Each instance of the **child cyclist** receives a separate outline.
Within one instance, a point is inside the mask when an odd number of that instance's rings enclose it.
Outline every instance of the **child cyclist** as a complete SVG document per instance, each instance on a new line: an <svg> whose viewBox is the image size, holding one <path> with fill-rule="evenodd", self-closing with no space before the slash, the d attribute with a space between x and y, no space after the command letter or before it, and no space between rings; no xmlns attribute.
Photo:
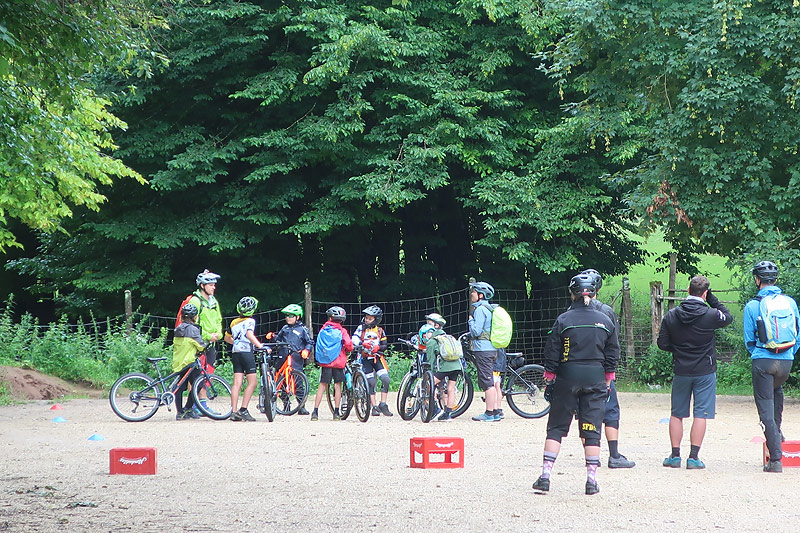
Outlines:
<svg viewBox="0 0 800 533"><path fill-rule="evenodd" d="M303 313L302 306L295 304L290 304L281 310L285 317L286 323L275 337L275 341L289 343L288 347L279 348L280 358L276 363L276 368L281 368L290 353L297 355L292 358L292 368L303 374L306 360L308 359L313 342L310 332L302 322ZM306 392L301 389L303 383L297 382L297 397L304 397ZM309 415L304 404L298 411L298 415Z"/></svg>
<svg viewBox="0 0 800 533"><path fill-rule="evenodd" d="M361 346L363 369L367 378L372 405L372 416L393 416L388 407L387 400L390 382L390 377L388 371L388 366L383 355L387 345L387 339L384 329L379 326L383 313L380 307L373 305L363 310L363 319L353 335L352 340L355 347ZM376 384L378 379L382 380L380 404L376 404Z"/></svg>
<svg viewBox="0 0 800 533"><path fill-rule="evenodd" d="M172 366L173 372L181 371L181 377L191 370L191 372L176 391L175 400L177 412L176 420L196 419L200 416L195 410L192 396L190 393L185 409L183 405L183 393L187 391L188 385L201 375L199 369L189 367L195 360L197 354L205 350L205 345L202 339L200 327L196 324L198 309L195 305L188 303L181 308L181 322L175 329L174 333Z"/></svg>
<svg viewBox="0 0 800 533"><path fill-rule="evenodd" d="M342 383L345 379L344 370L347 360L347 353L353 351L353 344L349 334L342 324L347 316L344 309L338 306L333 306L326 311L328 319L321 329L317 336L317 344L315 350L315 356L321 368L320 383L316 393L314 407L311 417L312 421L318 421L318 409L323 397L327 392L332 379L334 383L334 413L333 420L341 420L340 412ZM325 329L332 330L338 330L341 336L339 355L329 362L320 362L321 342L328 337Z"/></svg>
<svg viewBox="0 0 800 533"><path fill-rule="evenodd" d="M230 419L234 421L256 421L248 411L247 407L257 385L256 366L253 350L253 346L260 349L264 347L254 334L256 323L252 316L257 308L258 302L254 297L244 296L237 304L238 317L232 321L229 330L226 334L226 339L233 345L231 358L233 365L234 377L231 396L232 412ZM237 410L240 390L245 374L247 378L247 386L243 395L241 408Z"/></svg>
<svg viewBox="0 0 800 533"><path fill-rule="evenodd" d="M436 338L446 333L443 327L446 323L445 319L437 313L431 313L425 317L429 322L433 322L433 329L423 334L427 337L426 344L426 356L428 361L432 361L435 369L434 376L435 384L437 385L446 378L448 378L444 412L436 419L442 422L448 422L453 420L451 414L454 408L455 400L455 390L456 382L462 370L461 360L447 361L442 358L440 345Z"/></svg>

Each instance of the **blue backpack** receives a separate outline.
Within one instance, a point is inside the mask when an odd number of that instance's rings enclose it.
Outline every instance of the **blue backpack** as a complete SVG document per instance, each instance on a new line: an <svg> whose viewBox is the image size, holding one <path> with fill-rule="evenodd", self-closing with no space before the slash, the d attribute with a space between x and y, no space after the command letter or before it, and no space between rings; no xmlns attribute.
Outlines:
<svg viewBox="0 0 800 533"><path fill-rule="evenodd" d="M315 347L315 358L318 363L323 364L330 364L338 358L341 352L343 338L341 330L328 325L320 330L317 336Z"/></svg>
<svg viewBox="0 0 800 533"><path fill-rule="evenodd" d="M796 344L798 333L797 319L791 305L791 300L783 294L773 294L759 298L759 315L756 320L759 340L768 350L778 353L788 350Z"/></svg>

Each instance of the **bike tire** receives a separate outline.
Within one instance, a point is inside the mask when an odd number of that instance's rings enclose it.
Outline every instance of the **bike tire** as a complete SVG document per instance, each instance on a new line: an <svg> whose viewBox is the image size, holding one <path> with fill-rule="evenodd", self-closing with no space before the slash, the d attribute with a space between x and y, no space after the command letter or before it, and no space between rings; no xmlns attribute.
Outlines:
<svg viewBox="0 0 800 533"><path fill-rule="evenodd" d="M424 423L430 422L434 415L435 397L435 389L433 373L430 370L423 373L421 380L421 389L420 406L419 410L421 419Z"/></svg>
<svg viewBox="0 0 800 533"><path fill-rule="evenodd" d="M455 418L465 413L470 407L474 397L474 385L467 369L462 367L459 377L456 382L456 398L453 410L450 417Z"/></svg>
<svg viewBox="0 0 800 533"><path fill-rule="evenodd" d="M353 404L355 408L357 418L363 423L367 422L371 413L371 402L369 392L369 388L366 376L363 371L356 371L353 376Z"/></svg>
<svg viewBox="0 0 800 533"><path fill-rule="evenodd" d="M408 421L413 419L419 410L419 401L416 392L416 388L419 381L417 377L409 373L404 377L398 392L397 410L403 420Z"/></svg>
<svg viewBox="0 0 800 533"><path fill-rule="evenodd" d="M229 418L232 412L231 395L231 385L223 378L215 374L208 375L208 377L201 374L194 382L192 388L192 393L195 405L204 415L214 420L223 420ZM199 391L204 387L207 391L206 405L203 405L199 396Z"/></svg>
<svg viewBox="0 0 800 533"><path fill-rule="evenodd" d="M266 375L266 383L265 406L265 414L268 422L273 422L277 415L277 396L275 383L269 371Z"/></svg>
<svg viewBox="0 0 800 533"><path fill-rule="evenodd" d="M266 415L266 401L267 391L269 390L267 378L269 371L267 365L262 362L259 366L259 381L258 408L259 412Z"/></svg>
<svg viewBox="0 0 800 533"><path fill-rule="evenodd" d="M527 364L516 371L518 375L512 373L509 379L506 395L507 402L512 410L521 417L529 419L540 418L550 412L550 403L544 399L545 380L544 375L545 369L541 365L533 364Z"/></svg>
<svg viewBox="0 0 800 533"><path fill-rule="evenodd" d="M112 386L109 395L110 406L116 415L128 422L139 422L151 418L156 412L160 405L160 394L153 385L157 381L144 373L130 373L120 377Z"/></svg>
<svg viewBox="0 0 800 533"><path fill-rule="evenodd" d="M347 390L347 385L346 380L341 383L341 395L340 418L344 421L349 415L350 410L352 407L352 392ZM334 413L335 392L334 390L335 384L332 382L328 384L326 396L329 408L332 414Z"/></svg>
<svg viewBox="0 0 800 533"><path fill-rule="evenodd" d="M297 413L307 400L308 392L308 380L304 373L294 369L291 372L290 380L294 380L294 390L293 392L291 382L286 380L284 375L280 376L275 385L277 393L277 412L282 415L289 416Z"/></svg>

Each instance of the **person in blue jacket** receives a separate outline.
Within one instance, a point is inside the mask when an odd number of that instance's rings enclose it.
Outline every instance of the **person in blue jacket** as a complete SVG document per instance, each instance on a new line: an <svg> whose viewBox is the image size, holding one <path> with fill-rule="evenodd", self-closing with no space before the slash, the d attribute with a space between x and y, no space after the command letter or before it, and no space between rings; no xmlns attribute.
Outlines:
<svg viewBox="0 0 800 533"><path fill-rule="evenodd" d="M499 421L500 417L497 411L497 393L494 387L493 370L494 364L497 357L497 350L490 341L491 326L493 309L489 301L494 295L494 289L489 283L481 282L470 283L470 314L468 322L479 386L485 395L485 412L471 418L476 421Z"/></svg>

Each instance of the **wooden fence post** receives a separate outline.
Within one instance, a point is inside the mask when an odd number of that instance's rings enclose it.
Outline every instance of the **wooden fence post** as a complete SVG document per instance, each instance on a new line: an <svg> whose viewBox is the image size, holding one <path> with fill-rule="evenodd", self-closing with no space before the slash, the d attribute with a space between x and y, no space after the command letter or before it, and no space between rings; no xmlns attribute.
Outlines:
<svg viewBox="0 0 800 533"><path fill-rule="evenodd" d="M622 313L625 325L625 333L626 351L629 361L634 361L635 355L634 340L632 318L632 310L630 292L630 284L628 276L623 276L622 301Z"/></svg>
<svg viewBox="0 0 800 533"><path fill-rule="evenodd" d="M662 282L655 281L650 282L651 306L651 330L652 344L656 344L663 314L662 301L663 303L663 286Z"/></svg>
<svg viewBox="0 0 800 533"><path fill-rule="evenodd" d="M130 335L132 332L132 295L130 290L124 290L124 310L126 318L126 323L127 333Z"/></svg>
<svg viewBox="0 0 800 533"><path fill-rule="evenodd" d="M314 332L311 320L312 303L311 296L311 285L310 281L305 281L304 286L304 311L306 318L305 324L312 336L313 336Z"/></svg>
<svg viewBox="0 0 800 533"><path fill-rule="evenodd" d="M669 284L668 291L668 297L676 297L676 270L677 254L673 252L670 255ZM671 310L675 305L674 300L670 299L667 302L667 311Z"/></svg>

